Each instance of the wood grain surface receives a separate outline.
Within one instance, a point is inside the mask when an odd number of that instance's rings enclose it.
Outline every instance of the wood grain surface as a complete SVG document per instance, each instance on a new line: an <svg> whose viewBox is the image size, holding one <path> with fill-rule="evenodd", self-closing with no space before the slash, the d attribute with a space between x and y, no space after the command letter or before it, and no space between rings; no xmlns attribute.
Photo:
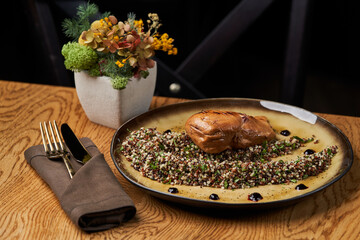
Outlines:
<svg viewBox="0 0 360 240"><path fill-rule="evenodd" d="M115 130L92 123L88 120L80 105L74 88L61 87L0 81L0 239L208 239L360 239L360 173L359 169L360 151L360 118L326 114L318 114L333 123L345 133L351 142L354 153L354 163L349 173L330 187L296 204L287 207L254 212L248 211L212 211L185 207L157 199L136 188L125 180L116 169L110 156L110 143ZM41 144L39 121L55 120L59 123L67 122L79 137L89 137L97 145L125 190L134 201L138 212L134 218L118 227L106 231L88 234L78 229L65 214L55 196L50 189L24 160L24 151L31 146ZM187 100L159 97L153 97L152 108Z"/></svg>

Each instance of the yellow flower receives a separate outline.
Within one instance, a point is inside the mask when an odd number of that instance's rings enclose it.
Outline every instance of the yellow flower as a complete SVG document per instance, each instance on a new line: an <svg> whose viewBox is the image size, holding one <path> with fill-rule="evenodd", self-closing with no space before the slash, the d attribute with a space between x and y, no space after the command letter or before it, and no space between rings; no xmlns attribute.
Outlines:
<svg viewBox="0 0 360 240"><path fill-rule="evenodd" d="M168 51L168 55L177 55L178 51L177 48L172 48L172 49Z"/></svg>
<svg viewBox="0 0 360 240"><path fill-rule="evenodd" d="M142 19L138 20L135 20L134 23L135 28L137 28L137 30L139 33L142 32L143 26L144 25Z"/></svg>
<svg viewBox="0 0 360 240"><path fill-rule="evenodd" d="M115 64L120 68L124 66L124 64L118 60L117 61Z"/></svg>
<svg viewBox="0 0 360 240"><path fill-rule="evenodd" d="M123 62L121 63L125 64L126 62L131 56L129 56L121 61Z"/></svg>
<svg viewBox="0 0 360 240"><path fill-rule="evenodd" d="M169 35L166 33L165 33L161 36L161 40L165 40L169 38Z"/></svg>
<svg viewBox="0 0 360 240"><path fill-rule="evenodd" d="M101 37L102 35L102 33L98 32L94 32L94 37Z"/></svg>
<svg viewBox="0 0 360 240"><path fill-rule="evenodd" d="M153 40L152 46L154 50L161 50L168 53L170 55L176 55L178 51L176 47L175 49L173 44L174 40L173 38L169 38L169 36L166 32L159 37L158 39L159 34L154 35Z"/></svg>
<svg viewBox="0 0 360 240"><path fill-rule="evenodd" d="M110 18L106 17L104 19L106 22L108 27L112 27L113 24L112 23L109 19ZM112 18L114 16L108 16ZM112 21L115 22L115 20ZM114 18L116 19L115 16ZM116 21L117 23L117 20Z"/></svg>
<svg viewBox="0 0 360 240"><path fill-rule="evenodd" d="M153 41L152 46L154 49L155 50L160 50L161 46L161 42L157 37L153 37Z"/></svg>

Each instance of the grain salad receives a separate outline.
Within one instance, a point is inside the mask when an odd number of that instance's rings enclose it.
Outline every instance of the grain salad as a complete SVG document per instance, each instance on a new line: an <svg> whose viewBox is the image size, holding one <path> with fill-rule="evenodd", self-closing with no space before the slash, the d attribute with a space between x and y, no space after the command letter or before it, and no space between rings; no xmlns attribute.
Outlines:
<svg viewBox="0 0 360 240"><path fill-rule="evenodd" d="M154 128L142 128L131 132L116 150L122 154L135 170L139 171L142 176L165 184L195 186L228 189L240 189L271 184L285 184L305 179L311 176L316 176L328 169L331 164L331 160L338 150L337 146L330 146L318 152L308 152L298 156L294 156L295 159L288 161L278 160L279 157L292 154L294 150L304 146L308 143L317 140L313 138L303 138L294 136L281 140L275 140L243 149L224 151L218 154L210 154L199 149L185 132L173 132L169 130L161 132Z"/></svg>

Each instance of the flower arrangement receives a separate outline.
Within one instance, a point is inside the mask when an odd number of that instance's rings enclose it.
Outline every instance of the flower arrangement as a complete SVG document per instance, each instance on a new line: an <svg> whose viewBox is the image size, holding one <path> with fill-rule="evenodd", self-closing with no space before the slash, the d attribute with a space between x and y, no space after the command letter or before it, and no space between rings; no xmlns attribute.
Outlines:
<svg viewBox="0 0 360 240"><path fill-rule="evenodd" d="M61 52L65 59L64 63L67 70L80 71L86 70L92 76L106 76L110 77L113 88L118 89L124 89L131 77L139 78L146 78L149 74L148 69L154 67L155 63L152 59L156 51L163 51L170 55L177 55L177 49L173 44L174 39L169 37L167 33L161 34L157 31L161 25L158 15L155 13L148 13L147 28L146 31L142 19L136 20L135 14L129 12L127 21L118 21L117 18L109 13L104 13L100 19L93 21L90 25L90 19L95 17L98 12L98 7L94 4L87 3L78 7L77 12L77 17L73 19L65 19L62 25L65 35L74 40L64 45Z"/></svg>

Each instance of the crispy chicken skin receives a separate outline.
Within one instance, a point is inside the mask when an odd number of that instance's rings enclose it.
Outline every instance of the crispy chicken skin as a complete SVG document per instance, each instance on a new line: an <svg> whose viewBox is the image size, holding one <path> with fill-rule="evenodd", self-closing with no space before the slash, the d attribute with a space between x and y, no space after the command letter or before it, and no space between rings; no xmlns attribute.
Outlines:
<svg viewBox="0 0 360 240"><path fill-rule="evenodd" d="M185 125L185 129L187 133L196 145L204 151L208 153L219 153L227 149L232 149L245 148L254 145L263 143L266 140L270 140L275 138L275 133L271 127L266 117L262 116L250 116L236 112L226 111L206 110L192 115L187 121Z"/></svg>

